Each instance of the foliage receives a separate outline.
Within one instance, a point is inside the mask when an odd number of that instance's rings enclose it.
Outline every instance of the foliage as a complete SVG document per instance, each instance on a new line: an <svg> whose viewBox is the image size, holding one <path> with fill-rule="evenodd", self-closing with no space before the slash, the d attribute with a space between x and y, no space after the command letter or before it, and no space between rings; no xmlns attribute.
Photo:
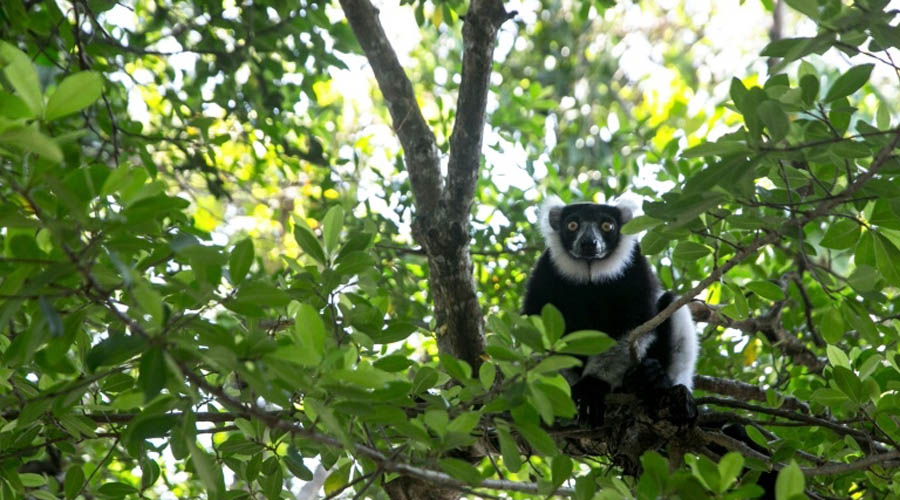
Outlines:
<svg viewBox="0 0 900 500"><path fill-rule="evenodd" d="M758 470L777 470L776 498L900 496L900 357L900 179L896 95L883 83L900 43L896 17L882 0L786 2L818 28L814 36L776 39L761 51L774 62L768 75L705 81L673 34L665 59L678 70L668 102L642 96L608 48L625 41L603 14L610 2L543 2L539 19L519 29L526 47L513 47L494 68L485 164L478 179L471 240L475 277L489 332L480 367L438 351L428 263L409 236L414 204L397 142L385 138L388 113L341 93L346 68L360 63L359 46L336 6L320 2L255 2L226 7L210 2L40 2L12 0L0 8L0 236L0 498L156 497L279 498L307 484L320 485L326 495L388 498L385 482L407 475L464 492L501 490L514 499L558 495L586 498L750 498ZM541 248L532 223L537 189L574 198L609 198L650 170L658 182L633 189L650 200L628 230L639 233L665 287L705 301L700 374L715 377L695 394L707 413L744 427L760 452L709 453L707 441L686 452L645 452L638 477L623 475L610 458L572 452L575 410L560 370L612 343L600 332L563 333L562 319L552 307L529 319L516 314L527 274ZM461 54L462 2L410 2L423 40L409 55L417 64L408 71L442 152L449 148ZM690 111L692 95L728 87L724 103ZM840 72L825 55L852 55L852 65ZM525 156L513 174L497 158ZM518 172L530 178L525 184L502 181ZM698 26L671 26L676 33L697 33ZM761 401L748 404L748 383Z"/></svg>

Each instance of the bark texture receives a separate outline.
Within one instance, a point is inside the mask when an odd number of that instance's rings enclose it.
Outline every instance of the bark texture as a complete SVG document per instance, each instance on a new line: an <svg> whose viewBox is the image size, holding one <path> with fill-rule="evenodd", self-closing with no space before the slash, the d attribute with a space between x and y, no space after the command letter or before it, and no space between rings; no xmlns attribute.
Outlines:
<svg viewBox="0 0 900 500"><path fill-rule="evenodd" d="M378 18L378 10L367 0L339 0L344 12L372 68L392 118L392 125L401 143L414 197L416 212L412 225L413 235L425 251L429 265L429 290L433 299L438 346L441 353L456 356L478 369L484 345L482 311L477 297L469 248L469 219L479 172L489 81L497 30L510 17L499 0L473 0L466 16L463 28L464 50L456 117L451 139L446 180L441 173L439 150L434 136L417 105L413 88L386 37Z"/></svg>
<svg viewBox="0 0 900 500"><path fill-rule="evenodd" d="M496 37L500 25L511 17L505 10L501 0L472 0L463 25L464 50L456 116L451 138L446 179L441 173L441 159L435 137L421 113L411 84L388 41L378 17L378 10L367 0L339 0L345 15L372 68L392 119L392 126L400 141L414 196L415 214L412 224L413 236L422 247L429 263L429 289L433 302L438 347L441 354L448 354L467 362L477 371L484 348L484 321L476 291L469 245L469 221L480 166L486 106ZM432 498L448 500L459 497L459 491L437 488L431 482L405 475L387 484L386 489L391 498L404 500Z"/></svg>

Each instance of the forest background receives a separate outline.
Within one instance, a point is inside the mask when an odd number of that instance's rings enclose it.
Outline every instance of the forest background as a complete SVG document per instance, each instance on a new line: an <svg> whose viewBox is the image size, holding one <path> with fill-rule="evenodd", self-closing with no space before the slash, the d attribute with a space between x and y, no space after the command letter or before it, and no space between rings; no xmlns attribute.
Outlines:
<svg viewBox="0 0 900 500"><path fill-rule="evenodd" d="M763 492L756 480L775 476L775 498L894 498L900 495L900 296L900 188L897 6L884 0L812 0L725 2L414 0L374 7L367 0L215 2L210 1L6 0L0 11L0 498L542 498L750 498ZM552 193L573 200L605 201L624 196L643 202L643 215L630 223L666 288L678 292L699 321L701 351L695 395L702 411L696 423L681 426L627 398L615 403L623 415L593 430L573 424L574 407L560 370L611 344L600 332L565 335L557 311L523 319L517 314L529 270L543 249L534 224L539 201Z"/></svg>

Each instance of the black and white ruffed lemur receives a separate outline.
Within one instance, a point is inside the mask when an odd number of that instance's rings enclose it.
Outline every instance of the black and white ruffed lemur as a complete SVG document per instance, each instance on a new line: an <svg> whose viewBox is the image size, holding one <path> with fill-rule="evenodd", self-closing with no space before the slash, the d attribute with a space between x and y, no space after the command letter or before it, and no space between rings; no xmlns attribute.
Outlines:
<svg viewBox="0 0 900 500"><path fill-rule="evenodd" d="M695 328L688 307L681 307L651 333L641 338L636 348L637 362L633 361L626 339L629 332L654 316L675 299L671 293L661 291L657 280L634 235L621 234L620 228L634 216L630 206L587 203L564 204L559 198L552 197L543 204L539 213L539 227L547 247L531 274L525 296L523 313L529 315L540 314L544 304L552 304L560 311L565 321L565 333L588 329L601 331L620 342L606 352L585 359L582 368L562 373L570 383L581 421L596 424L603 420L604 398L610 391L621 390L634 393L647 400L651 400L675 385L682 385L691 392L698 349ZM691 400L687 412L695 416L696 410Z"/></svg>

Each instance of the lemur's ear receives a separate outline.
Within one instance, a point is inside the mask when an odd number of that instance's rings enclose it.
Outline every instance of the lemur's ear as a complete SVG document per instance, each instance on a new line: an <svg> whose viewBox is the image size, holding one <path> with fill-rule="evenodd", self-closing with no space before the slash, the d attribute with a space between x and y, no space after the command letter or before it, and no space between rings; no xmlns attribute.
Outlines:
<svg viewBox="0 0 900 500"><path fill-rule="evenodd" d="M623 225L634 218L634 214L638 211L638 206L636 202L627 199L623 199L616 202L615 206L620 210L621 214L622 221L621 222Z"/></svg>
<svg viewBox="0 0 900 500"><path fill-rule="evenodd" d="M547 212L548 221L552 229L559 232L561 225L561 218L562 206L555 206L550 208Z"/></svg>
<svg viewBox="0 0 900 500"><path fill-rule="evenodd" d="M561 226L561 214L562 210L565 205L559 197L555 196L548 196L542 204L539 210L538 217L538 223L541 234L545 241L549 242L559 230Z"/></svg>

